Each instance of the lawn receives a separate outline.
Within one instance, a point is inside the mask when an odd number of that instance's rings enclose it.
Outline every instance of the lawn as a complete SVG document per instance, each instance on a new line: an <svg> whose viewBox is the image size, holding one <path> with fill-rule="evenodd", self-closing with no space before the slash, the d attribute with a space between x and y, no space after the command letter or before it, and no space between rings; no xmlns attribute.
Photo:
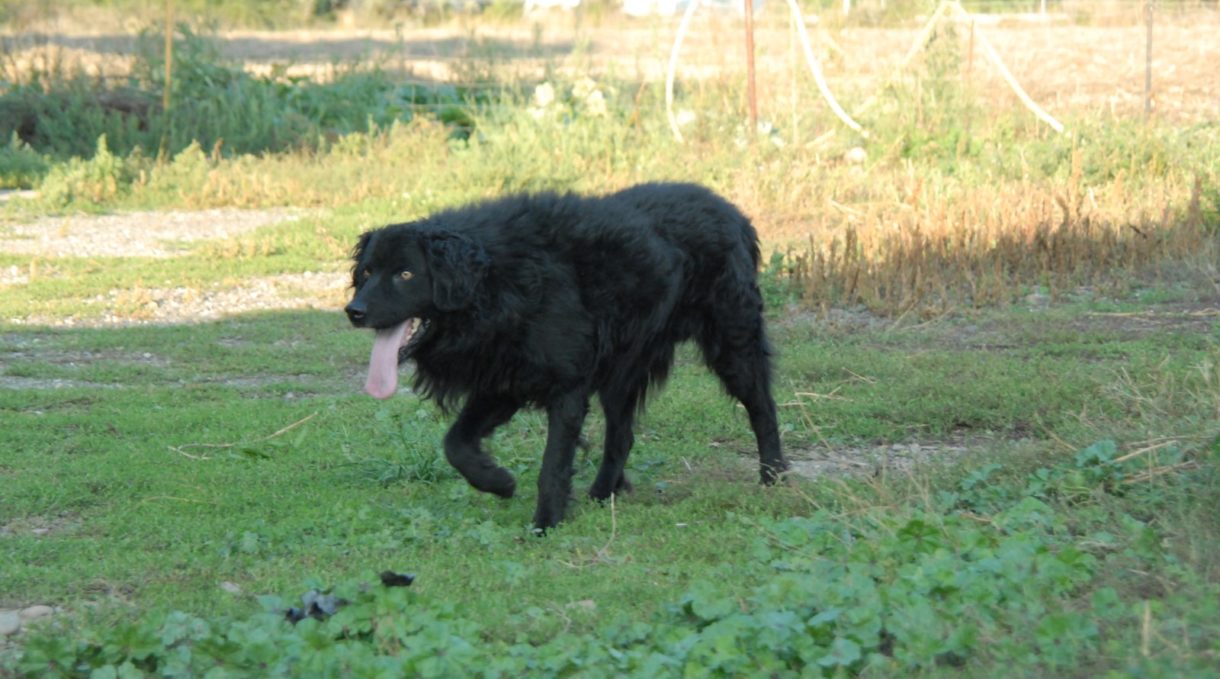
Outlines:
<svg viewBox="0 0 1220 679"><path fill-rule="evenodd" d="M993 109L941 42L874 110L871 137L745 133L739 119L741 86L732 71L693 83L679 95L699 116L682 145L669 135L658 81L605 68L574 78L559 61L545 78L522 77L503 54L463 63L498 78L489 86L402 86L393 71L355 62L326 81L266 76L209 52L211 37L180 33L181 108L125 118L89 106L107 86L66 70L5 81L0 104L54 121L0 149L0 182L37 192L0 207L0 621L36 606L53 610L0 637L0 676L995 676L1213 676L1220 665L1220 274L1220 128L1207 118L1099 116L1091 103L1060 112L1074 135L1053 135L1020 109ZM668 384L640 420L628 470L636 490L604 506L581 498L560 527L539 538L529 528L546 418L523 411L489 445L521 482L512 501L475 493L444 460L439 444L451 417L405 390L384 403L360 392L371 339L343 319L349 250L361 230L511 190L606 190L649 179L697 179L739 203L757 223L769 261L759 275L777 355L775 388L784 445L796 471L775 488L761 488L747 418L686 346ZM602 429L594 406L577 464L577 492L593 481ZM159 98L155 59L130 63L127 96ZM326 610L293 624L285 613L306 597ZM413 574L409 588L381 585L383 571ZM826 130L832 118L810 109L799 122ZM206 117L224 100L237 121ZM869 159L861 166L844 154L859 144ZM231 136L243 115L258 122Z"/></svg>
<svg viewBox="0 0 1220 679"><path fill-rule="evenodd" d="M579 501L569 521L543 539L528 531L532 484L545 434L543 417L524 413L497 434L491 446L527 489L511 502L476 494L444 462L438 446L447 418L409 393L380 403L358 392L368 339L333 311L266 312L207 323L76 329L10 326L4 331L3 448L3 602L58 607L51 623L28 631L19 668L68 670L112 663L168 674L194 674L219 665L239 674L372 671L576 674L739 672L762 664L781 674L817 666L886 673L954 666L972 673L1015 661L1028 673L1094 670L1201 671L1213 665L1216 602L1215 429L1220 329L1215 314L1178 291L1163 301L1084 302L1047 309L991 311L920 326L891 328L854 315L837 323L805 313L771 319L780 355L777 392L788 454L811 474L770 490L756 486L749 427L690 351L644 420L629 467L637 490L608 507ZM288 625L281 613L308 591L333 588L358 602L326 622ZM413 572L417 579L406 595L374 585L381 570ZM590 483L597 459L593 449L580 455L577 487ZM596 443L601 430L594 416L586 436Z"/></svg>

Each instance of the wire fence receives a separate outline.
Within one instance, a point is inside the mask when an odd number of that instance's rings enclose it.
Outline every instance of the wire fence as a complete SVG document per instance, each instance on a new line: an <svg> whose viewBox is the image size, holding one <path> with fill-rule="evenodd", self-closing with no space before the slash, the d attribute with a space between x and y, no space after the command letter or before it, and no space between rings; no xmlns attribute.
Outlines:
<svg viewBox="0 0 1220 679"><path fill-rule="evenodd" d="M897 80L918 75L931 38L955 40L955 73L993 106L1021 105L1053 130L1064 131L1057 115L1082 113L1110 116L1160 115L1187 121L1214 120L1220 117L1220 10L1215 2L1128 0L1048 3L1047 13L1039 12L990 14L969 9L983 5L1011 10L1032 3L946 1L913 3L930 10L898 25L877 25L871 18L855 21L864 12L898 4L873 0L852 5L850 14L840 14L837 8L821 14L800 16L794 6L770 24L771 35L757 42L770 50L759 60L760 97L771 100L771 112L819 105L833 111L843 127L863 133L854 117L871 107L880 93ZM740 28L721 24L704 26L722 50ZM816 83L817 92L810 94L792 78L785 84L780 76L797 68L808 71L801 79ZM668 83L683 76L671 54ZM691 67L686 77L699 77L699 69ZM1065 12L1074 8L1088 9L1088 14ZM683 39L680 25L674 53ZM721 68L735 68L721 59Z"/></svg>
<svg viewBox="0 0 1220 679"><path fill-rule="evenodd" d="M676 81L680 106L683 86L712 79L745 81L746 56L742 18L732 7L712 7L687 20L685 41L677 45L682 21L657 0L658 15L636 19L615 14L580 20L580 8L539 12L531 21L499 22L463 21L449 27L341 30L333 27L291 32L261 31L221 32L209 35L219 53L261 76L332 78L354 64L369 64L391 71L404 82L480 87L509 80L527 83L549 77L613 78L646 84ZM1021 105L1042 110L1044 120L1082 111L1107 115L1160 115L1189 120L1220 120L1220 0L960 0L960 9L941 17L957 39L960 76L994 106ZM929 19L944 4L936 0L829 0L797 2L770 1L756 5L757 106L763 118L777 119L796 106L832 109L846 127L894 77L903 77L928 41ZM8 36L3 51L4 78L48 62L47 50L65 64L79 63L101 76L123 77L123 62L135 51L134 35L55 33ZM178 12L174 19L206 25L209 17ZM884 11L909 13L909 17L880 20Z"/></svg>

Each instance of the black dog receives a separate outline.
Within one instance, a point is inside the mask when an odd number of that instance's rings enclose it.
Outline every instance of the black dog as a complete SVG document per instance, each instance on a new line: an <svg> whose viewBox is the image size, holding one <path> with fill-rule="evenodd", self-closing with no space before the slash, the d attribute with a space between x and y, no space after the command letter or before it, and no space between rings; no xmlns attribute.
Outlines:
<svg viewBox="0 0 1220 679"><path fill-rule="evenodd" d="M591 395L597 392L606 417L604 458L589 494L600 501L630 488L623 469L633 442L632 422L650 387L663 383L672 368L675 343L693 338L729 393L744 404L757 439L763 483L771 484L785 468L770 387L771 365L756 275L759 257L757 234L747 218L733 205L703 187L686 184L644 184L601 198L554 194L518 195L442 212L416 222L391 225L362 234L354 253L354 298L345 310L353 325L377 330L365 389L377 399L395 394L399 362L416 361L415 388L445 408L463 404L443 443L447 459L475 488L507 498L514 494L516 480L481 448L481 441L526 405L547 409L548 435L540 475L534 526L544 530L562 520L570 492L574 452Z"/></svg>

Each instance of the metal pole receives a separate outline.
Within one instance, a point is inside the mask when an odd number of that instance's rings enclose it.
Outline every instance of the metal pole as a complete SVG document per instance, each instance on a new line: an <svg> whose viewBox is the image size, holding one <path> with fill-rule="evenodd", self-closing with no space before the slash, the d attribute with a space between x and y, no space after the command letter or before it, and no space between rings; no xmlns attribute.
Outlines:
<svg viewBox="0 0 1220 679"><path fill-rule="evenodd" d="M793 146L799 148L800 142L798 118L798 102L799 98L797 85L798 61L796 50L796 16L790 14L789 25L789 50L790 76L790 90L791 124Z"/></svg>
<svg viewBox="0 0 1220 679"><path fill-rule="evenodd" d="M747 92L751 135L757 130L758 116L757 110L754 50L754 34L752 0L743 0L744 4L745 32L745 37L747 64Z"/></svg>
<svg viewBox="0 0 1220 679"><path fill-rule="evenodd" d="M975 22L972 16L969 26L968 56L966 72L968 82L972 76L974 56L975 28Z"/></svg>
<svg viewBox="0 0 1220 679"><path fill-rule="evenodd" d="M1152 114L1152 60L1153 38L1153 0L1145 0L1144 13L1146 25L1146 47L1144 101L1144 113L1146 118Z"/></svg>
<svg viewBox="0 0 1220 679"><path fill-rule="evenodd" d="M164 74L163 110L168 113L171 105L171 87L173 52L173 21L172 0L165 0L165 17L164 40L165 57Z"/></svg>

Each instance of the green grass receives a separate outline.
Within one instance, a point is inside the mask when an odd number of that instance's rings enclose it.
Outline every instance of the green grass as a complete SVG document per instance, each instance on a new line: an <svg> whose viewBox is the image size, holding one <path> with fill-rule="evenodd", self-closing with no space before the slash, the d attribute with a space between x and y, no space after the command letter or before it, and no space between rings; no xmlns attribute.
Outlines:
<svg viewBox="0 0 1220 679"><path fill-rule="evenodd" d="M1022 113L988 111L954 76L953 54L939 54L874 108L867 142L842 132L821 145L781 144L792 131L753 140L740 127L740 84L723 79L691 84L678 99L701 114L679 145L668 135L660 87L607 76L592 84L607 102L601 112L587 82L555 79L556 101L538 111L530 83L501 83L480 92L404 91L376 70L356 69L330 84L273 82L244 75L189 39L180 54L179 109L133 121L88 108L100 84L53 71L0 93L4 110L33 111L43 135L0 148L0 187L38 187L39 198L7 202L3 219L138 209L282 206L312 209L300 219L226 239L189 244L178 258L0 256L0 269L23 278L0 295L0 608L49 603L62 610L0 646L0 674L87 676L469 676L774 676L1081 675L1210 676L1220 654L1220 531L1216 458L1220 451L1220 324L1215 307L1220 128L1063 116L1076 135L1053 136ZM247 314L209 323L94 328L108 313L138 321L151 289L225 289L264 275L341 271L361 230L511 190L605 190L654 179L696 179L726 194L753 216L773 257L762 276L779 360L775 384L785 447L794 459L844 458L859 472L759 488L747 421L687 348L670 383L641 420L629 469L637 491L606 508L581 499L558 529L539 539L528 528L546 420L522 412L490 444L519 480L520 497L506 502L474 493L445 462L438 447L450 419L407 393L381 404L359 393L370 337L348 328L338 310ZM352 602L327 621L288 626L281 613L307 591L331 588ZM913 446L948 451L909 471L882 465L869 451ZM592 481L602 429L594 411L576 473L578 492ZM128 81L159 102L156 61L146 55ZM375 574L387 569L419 575L410 591L381 589ZM800 113L805 132L834 125L819 108ZM865 145L867 167L842 162L845 149Z"/></svg>
<svg viewBox="0 0 1220 679"><path fill-rule="evenodd" d="M438 448L447 418L408 394L382 404L358 393L369 337L346 327L339 313L263 313L203 325L76 330L10 327L3 330L4 378L68 381L61 389L25 384L0 390L4 488L0 558L6 566L0 605L54 604L64 608L51 626L26 636L24 669L47 653L53 662L167 667L174 643L153 642L148 656L108 649L120 633L157 636L168 612L181 611L228 635L247 624L274 636L306 634L258 613L264 594L288 603L314 585L354 586L386 568L419 575L409 596L348 593L368 605L436 621L417 633L383 627L365 642L350 635L329 652L356 668L363 654L390 654L400 641L418 650L451 633L488 648L456 663L529 656L537 673L644 672L648 658L664 650L671 672L687 666L732 675L734 664L699 639L742 650L767 647L767 628L810 655L766 659L785 673L834 651L848 670L932 670L946 662L972 674L1015 661L1023 672L1135 669L1167 673L1205 667L1213 656L1217 543L1214 417L1220 326L1145 330L1081 322L1096 305L1031 314L1015 310L925 326L863 332L830 329L805 317L775 322L780 358L777 392L787 447L792 453L878 442L934 442L968 434L980 441L967 457L872 481L798 481L772 491L757 487L746 420L686 350L671 383L642 421L630 468L637 490L610 508L577 501L570 520L543 540L527 527L545 421L533 412L517 417L491 443L501 461L521 477L519 498L507 502L474 493L444 462ZM220 647L193 645L197 670L221 659L239 674L259 671L239 658L258 649L237 635ZM804 639L776 621L832 611L846 618ZM1174 440L1154 466L1149 456L1116 466L1104 462L1154 441ZM1144 605L1156 612L1149 656L1138 650ZM597 445L578 464L577 489L590 482ZM949 590L913 577L938 578L936 567L960 571ZM975 558L1018 570L1004 576L976 570ZM306 673L305 657L286 650L277 660ZM627 658L586 665L617 643ZM980 628L964 638L955 617L967 612ZM1170 470L1132 486L1123 484L1149 468ZM1053 559L1024 576L1022 560ZM663 640L687 637L684 655ZM599 418L592 417L588 438L599 441ZM803 404L798 393L835 394ZM881 620L883 635L860 616ZM648 630L623 631L625 619Z"/></svg>

